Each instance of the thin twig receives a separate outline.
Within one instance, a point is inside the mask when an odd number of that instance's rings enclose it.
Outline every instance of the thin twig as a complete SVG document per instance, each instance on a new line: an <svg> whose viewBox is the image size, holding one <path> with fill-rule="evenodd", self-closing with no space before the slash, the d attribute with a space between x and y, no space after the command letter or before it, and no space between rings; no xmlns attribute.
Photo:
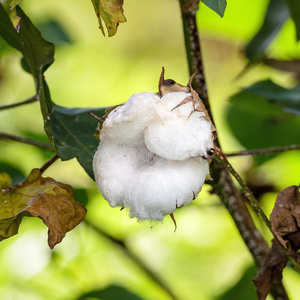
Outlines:
<svg viewBox="0 0 300 300"><path fill-rule="evenodd" d="M178 299L174 294L172 291L163 280L161 277L160 277L151 269L127 246L125 241L120 239L118 239L112 236L103 230L103 229L86 219L85 218L84 222L88 227L92 228L95 232L109 240L111 242L118 245L128 257L138 265L143 271L147 273L150 278L154 281L169 294L170 298L174 300Z"/></svg>
<svg viewBox="0 0 300 300"><path fill-rule="evenodd" d="M0 106L0 110L8 109L24 105L32 103L38 101L37 95L35 95L27 99L26 100L11 104L2 106Z"/></svg>
<svg viewBox="0 0 300 300"><path fill-rule="evenodd" d="M58 154L55 154L52 158L45 163L40 169L41 174L42 173L46 171L59 157Z"/></svg>
<svg viewBox="0 0 300 300"><path fill-rule="evenodd" d="M237 181L241 187L244 193L244 194L250 202L252 206L259 216L264 222L269 229L271 230L270 222L256 198L255 198L250 190L244 181L241 177L235 170L232 166L228 161L226 157L221 150L221 149L216 146L214 148L215 152L215 156L214 157L232 174Z"/></svg>
<svg viewBox="0 0 300 300"><path fill-rule="evenodd" d="M226 155L226 157L242 156L253 155L271 155L277 153L286 152L284 151L298 150L300 149L300 145L296 145L298 144L294 145L278 147L275 147L260 149L247 150L236 152L224 154Z"/></svg>
<svg viewBox="0 0 300 300"><path fill-rule="evenodd" d="M0 139L6 139L15 141L26 144L32 145L49 151L54 151L50 144L44 142L31 139L23 137L13 135L1 132L0 133Z"/></svg>
<svg viewBox="0 0 300 300"><path fill-rule="evenodd" d="M222 151L216 146L214 147L215 151L215 158L231 173L238 182L242 188L243 192L250 202L252 206L267 226L271 229L270 225L270 221L264 213L259 203L253 195L252 193L246 184L241 177L235 170L232 166L228 161Z"/></svg>

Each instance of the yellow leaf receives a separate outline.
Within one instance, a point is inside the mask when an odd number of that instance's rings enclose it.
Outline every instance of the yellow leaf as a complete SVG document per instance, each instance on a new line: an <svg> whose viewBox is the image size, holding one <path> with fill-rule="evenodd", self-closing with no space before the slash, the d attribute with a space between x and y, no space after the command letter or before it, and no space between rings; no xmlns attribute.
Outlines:
<svg viewBox="0 0 300 300"><path fill-rule="evenodd" d="M17 14L16 7L21 1L22 0L0 0L0 2L5 10L9 16L13 25L17 32L19 32L20 23L21 19Z"/></svg>
<svg viewBox="0 0 300 300"><path fill-rule="evenodd" d="M93 5L99 22L99 26L104 36L105 34L101 19L102 18L107 28L108 32L108 36L110 37L116 34L117 28L120 22L121 23L126 22L126 19L123 13L123 0L92 0Z"/></svg>
<svg viewBox="0 0 300 300"><path fill-rule="evenodd" d="M6 173L1 173L0 176L0 189L4 189L10 186L12 181L11 180L10 176Z"/></svg>
<svg viewBox="0 0 300 300"><path fill-rule="evenodd" d="M39 169L33 169L25 181L9 187L11 180L7 173L0 174L0 241L17 234L19 226L24 216L40 217L48 228L48 244L51 249L62 240L67 232L71 230L83 220L86 214L86 208L76 201L73 196L73 191L72 186L58 182L49 177L43 178Z"/></svg>

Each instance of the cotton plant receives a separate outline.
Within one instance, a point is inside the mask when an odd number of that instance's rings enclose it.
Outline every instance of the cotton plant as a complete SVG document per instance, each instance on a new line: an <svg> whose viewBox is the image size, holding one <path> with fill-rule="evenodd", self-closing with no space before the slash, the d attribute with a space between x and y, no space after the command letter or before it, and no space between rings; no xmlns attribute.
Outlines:
<svg viewBox="0 0 300 300"><path fill-rule="evenodd" d="M170 215L176 225L173 213L177 208L189 203L196 198L209 174L209 158L208 153L213 147L213 143L215 130L202 101L191 85L194 74L190 79L187 86L181 85L170 79L164 80L164 68L159 79L159 93L144 92L132 95L126 103L112 109L101 123L100 140L99 146L93 158L93 169L98 189L112 207L128 208L130 217L135 217L140 220L156 220L161 221L166 215Z"/></svg>

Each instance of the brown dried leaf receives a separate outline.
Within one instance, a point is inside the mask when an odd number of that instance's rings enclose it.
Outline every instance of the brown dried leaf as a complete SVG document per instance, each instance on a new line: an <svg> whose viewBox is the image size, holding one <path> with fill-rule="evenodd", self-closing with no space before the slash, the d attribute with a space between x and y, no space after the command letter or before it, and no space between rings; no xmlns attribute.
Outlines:
<svg viewBox="0 0 300 300"><path fill-rule="evenodd" d="M255 284L257 292L257 296L258 300L264 300L270 292L272 285L281 283L282 279L282 272L286 265L288 260L284 253L283 253L280 245L274 238L272 242L272 247L269 251L264 261L262 266L257 275L253 280L254 285Z"/></svg>
<svg viewBox="0 0 300 300"><path fill-rule="evenodd" d="M264 261L262 266L257 275L253 280L257 290L258 300L264 300L267 296L271 289L272 285L281 283L282 279L282 272L287 263L288 259L282 248L282 245L288 249L290 255L297 256L297 251L300 246L300 199L299 186L289 186L278 194L273 211L270 216L271 227L273 232L277 239L273 239L272 243L272 247L269 251Z"/></svg>
<svg viewBox="0 0 300 300"><path fill-rule="evenodd" d="M51 249L62 240L67 232L71 230L83 220L86 214L86 208L73 199L73 190L71 186L66 184L60 183L49 177L43 178L39 169L33 169L25 181L11 186L11 180L8 174L4 173L0 173L0 241L10 237L18 233L19 224L24 216L32 216L41 218L48 228L48 244Z"/></svg>
<svg viewBox="0 0 300 300"><path fill-rule="evenodd" d="M299 250L298 244L299 246L298 238L298 234L296 234L300 232L300 197L299 186L289 186L278 194L275 204L274 208L270 216L270 220L272 229L279 241L281 241L284 246L287 247L287 241L289 241L292 246L292 248L294 244L296 247L295 251Z"/></svg>

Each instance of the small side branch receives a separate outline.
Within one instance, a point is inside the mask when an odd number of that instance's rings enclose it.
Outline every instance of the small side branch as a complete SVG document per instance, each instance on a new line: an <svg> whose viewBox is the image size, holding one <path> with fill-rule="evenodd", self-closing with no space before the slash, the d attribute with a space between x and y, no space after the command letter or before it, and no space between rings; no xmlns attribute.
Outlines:
<svg viewBox="0 0 300 300"><path fill-rule="evenodd" d="M35 95L27 99L26 100L11 104L2 106L0 106L0 110L10 109L16 107L32 103L38 101L37 95Z"/></svg>
<svg viewBox="0 0 300 300"><path fill-rule="evenodd" d="M43 142L27 138L22 137L0 132L0 140L2 139L6 139L15 141L26 144L35 146L49 151L54 151L50 144Z"/></svg>
<svg viewBox="0 0 300 300"><path fill-rule="evenodd" d="M104 231L98 226L91 222L86 219L85 218L84 223L98 234L102 236L111 242L119 246L122 251L134 262L155 282L168 293L171 298L171 299L176 300L177 298L174 294L173 292L159 276L153 271L126 245L125 241L116 238L110 235L106 232Z"/></svg>
<svg viewBox="0 0 300 300"><path fill-rule="evenodd" d="M266 148L262 149L247 150L236 152L224 154L226 155L226 157L242 156L253 155L270 155L287 151L296 150L300 150L300 145L296 145L298 144L294 145L279 147Z"/></svg>
<svg viewBox="0 0 300 300"><path fill-rule="evenodd" d="M232 174L237 181L241 187L245 195L250 202L252 206L259 216L264 222L269 229L271 230L270 222L260 205L256 198L255 198L250 190L244 181L241 177L234 169L230 163L228 161L226 157L221 150L221 149L216 146L214 147L215 151L215 158Z"/></svg>
<svg viewBox="0 0 300 300"><path fill-rule="evenodd" d="M56 153L52 158L48 161L40 168L40 172L42 173L46 171L59 157Z"/></svg>

